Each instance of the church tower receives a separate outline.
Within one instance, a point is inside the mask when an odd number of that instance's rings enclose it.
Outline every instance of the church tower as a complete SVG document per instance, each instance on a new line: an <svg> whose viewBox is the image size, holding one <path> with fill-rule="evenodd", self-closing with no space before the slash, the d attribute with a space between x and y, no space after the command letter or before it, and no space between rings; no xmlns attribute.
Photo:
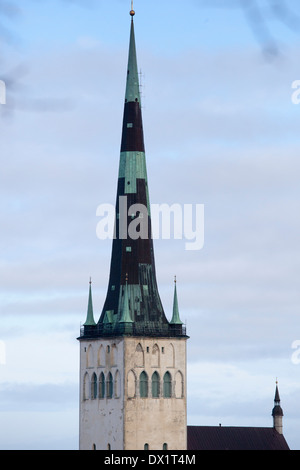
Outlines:
<svg viewBox="0 0 300 470"><path fill-rule="evenodd" d="M276 387L274 401L274 407L272 411L273 421L273 427L279 434L283 434L283 411L281 407L280 401L280 397L278 387L278 383L276 380Z"/></svg>
<svg viewBox="0 0 300 470"><path fill-rule="evenodd" d="M134 27L134 12L131 8L131 26L119 169L116 204L115 236L113 242L107 295L98 323L94 318L91 282L89 288L89 295L86 321L81 329L79 340L80 344L80 450L185 450L187 446L186 399L186 332L179 315L176 283L175 279L173 315L169 322L166 316L159 295L156 277L153 246L151 235L151 220L141 107Z"/></svg>

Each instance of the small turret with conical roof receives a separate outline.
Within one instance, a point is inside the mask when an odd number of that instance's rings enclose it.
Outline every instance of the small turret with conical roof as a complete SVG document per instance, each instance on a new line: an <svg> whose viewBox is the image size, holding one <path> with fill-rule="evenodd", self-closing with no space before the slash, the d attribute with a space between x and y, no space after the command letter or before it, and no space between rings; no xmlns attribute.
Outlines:
<svg viewBox="0 0 300 470"><path fill-rule="evenodd" d="M278 382L276 379L276 386L274 402L274 407L272 411L273 421L273 426L276 431L280 434L283 434L283 425L282 420L283 422L283 411L280 404L280 397L278 387Z"/></svg>
<svg viewBox="0 0 300 470"><path fill-rule="evenodd" d="M92 293L92 291L91 286L92 282L90 277L89 288L89 292L88 305L86 321L85 320L84 326L88 326L87 327L96 325L96 323L94 320L93 310Z"/></svg>
<svg viewBox="0 0 300 470"><path fill-rule="evenodd" d="M173 308L173 312L172 319L170 323L172 325L181 325L183 324L180 318L178 305L177 290L176 284L177 284L176 276L175 275L174 283L175 287L174 288L174 293Z"/></svg>

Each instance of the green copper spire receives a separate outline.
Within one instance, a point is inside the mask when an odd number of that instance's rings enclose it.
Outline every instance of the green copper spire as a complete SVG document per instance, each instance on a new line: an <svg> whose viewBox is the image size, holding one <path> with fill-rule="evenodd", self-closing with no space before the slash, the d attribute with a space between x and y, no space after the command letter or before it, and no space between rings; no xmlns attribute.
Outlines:
<svg viewBox="0 0 300 470"><path fill-rule="evenodd" d="M174 280L175 286L174 292L173 309L173 315L170 324L182 325L183 324L180 319L178 305L177 291L176 284L176 275Z"/></svg>
<svg viewBox="0 0 300 470"><path fill-rule="evenodd" d="M95 326L96 324L94 320L93 309L92 296L91 283L92 283L90 278L89 294L88 305L88 306L86 322L85 321L84 326Z"/></svg>
<svg viewBox="0 0 300 470"><path fill-rule="evenodd" d="M140 94L139 81L137 61L136 47L135 38L134 28L133 15L131 14L132 18L131 23L130 39L129 48L128 62L127 73L127 78L125 98L125 102L140 102Z"/></svg>
<svg viewBox="0 0 300 470"><path fill-rule="evenodd" d="M173 337L185 336L186 332L179 317L177 302L174 308L172 324L170 324L165 314L158 290L155 267L150 204L148 185L140 94L134 25L134 18L135 14L132 3L130 26L130 35L126 84L120 154L120 158L115 215L115 234L112 244L111 262L107 293L99 321L95 327L92 326L94 320L87 319L87 326L83 330L83 336L119 336L123 335ZM136 232L132 231L133 227L137 228Z"/></svg>

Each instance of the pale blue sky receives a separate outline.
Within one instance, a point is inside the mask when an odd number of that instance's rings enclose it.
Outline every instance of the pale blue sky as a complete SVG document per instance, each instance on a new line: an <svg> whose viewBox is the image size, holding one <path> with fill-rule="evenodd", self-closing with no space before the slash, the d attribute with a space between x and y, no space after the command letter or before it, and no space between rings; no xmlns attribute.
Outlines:
<svg viewBox="0 0 300 470"><path fill-rule="evenodd" d="M270 426L276 379L278 375L284 414L284 432L291 447L300 449L299 426L300 365L292 364L292 343L299 339L300 275L299 231L300 193L299 133L300 107L291 102L291 83L299 78L299 33L293 30L296 16L291 17L288 27L269 13L274 0L256 1L267 20L257 31L246 18L239 0L229 0L230 9L217 7L224 1L169 1L155 2L136 0L134 4L138 62L142 72L143 115L151 203L205 204L205 244L203 250L195 253L184 251L185 241L155 240L156 266L161 295L168 318L172 312L173 278L176 273L180 312L190 335L188 350L188 420L189 424L218 425ZM7 82L7 104L0 106L0 201L1 223L0 248L0 340L6 344L6 365L0 365L0 448L78 448L78 346L76 338L86 313L89 276L93 278L94 312L100 314L106 292L111 250L111 241L100 242L96 236L96 209L100 203L115 203L130 22L130 1L14 0L15 15L5 16L0 2L0 78ZM300 12L297 0L279 3Z"/></svg>
<svg viewBox="0 0 300 470"><path fill-rule="evenodd" d="M135 8L139 19L136 29L144 32L139 43L154 47L158 47L169 52L188 47L220 48L221 47L243 47L252 45L256 30L247 9L242 7L244 2L237 0L227 2L231 7L224 6L224 2L197 0L184 2L176 0L161 2L139 1L135 2ZM24 48L28 50L40 47L51 47L73 43L80 36L92 37L106 44L115 44L124 45L124 16L128 9L128 0L112 0L108 2L101 0L94 0L82 2L57 0L29 0L23 3L15 1L16 9L13 18L9 17L4 23L14 32ZM265 35L284 43L299 41L293 28L288 26L277 18L270 6L273 1L259 0L259 14L263 15L264 21L263 26L259 28ZM291 7L293 12L297 12L297 1L286 1L287 7Z"/></svg>

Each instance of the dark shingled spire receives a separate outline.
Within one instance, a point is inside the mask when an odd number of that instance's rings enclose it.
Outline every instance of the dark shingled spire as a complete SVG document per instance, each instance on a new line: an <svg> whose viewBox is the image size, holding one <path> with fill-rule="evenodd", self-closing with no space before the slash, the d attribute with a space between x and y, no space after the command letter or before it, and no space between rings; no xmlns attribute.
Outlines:
<svg viewBox="0 0 300 470"><path fill-rule="evenodd" d="M276 386L274 402L274 407L272 411L272 415L273 417L278 416L283 416L283 411L280 404L280 397L278 388L278 384L276 381Z"/></svg>
<svg viewBox="0 0 300 470"><path fill-rule="evenodd" d="M98 323L94 330L93 336L129 335L160 336L186 336L183 332L184 328L181 323L170 325L165 315L158 291L155 269L153 242L151 236L151 222L142 117L140 92L133 17L135 12L131 10L131 24L128 61L120 157L116 204L115 237L113 241L109 281L107 294L103 309ZM93 334L90 327L88 331L84 332L84 336Z"/></svg>

